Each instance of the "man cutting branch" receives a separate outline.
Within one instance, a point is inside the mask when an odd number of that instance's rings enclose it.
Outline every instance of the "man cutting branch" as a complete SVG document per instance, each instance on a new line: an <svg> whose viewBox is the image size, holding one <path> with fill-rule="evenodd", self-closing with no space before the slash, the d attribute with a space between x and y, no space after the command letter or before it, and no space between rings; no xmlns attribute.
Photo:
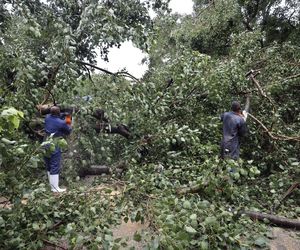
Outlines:
<svg viewBox="0 0 300 250"><path fill-rule="evenodd" d="M65 120L61 119L60 115L60 108L56 106L52 106L50 110L50 114L47 115L45 119L45 129L47 136L53 136L53 138L59 138L70 134L72 130L71 125L71 118L67 116ZM67 190L59 188L59 177L61 165L61 153L62 155L61 148L57 145L55 145L55 150L48 156L44 158L48 174L48 176L52 192L63 192Z"/></svg>
<svg viewBox="0 0 300 250"><path fill-rule="evenodd" d="M241 107L239 102L233 100L231 107L231 112L226 112L221 115L221 120L223 123L223 135L221 143L221 159L230 158L236 160L239 158L240 150L240 137L244 137L247 132L246 120L248 114L250 101L248 96L247 101L245 106L245 110L241 111Z"/></svg>

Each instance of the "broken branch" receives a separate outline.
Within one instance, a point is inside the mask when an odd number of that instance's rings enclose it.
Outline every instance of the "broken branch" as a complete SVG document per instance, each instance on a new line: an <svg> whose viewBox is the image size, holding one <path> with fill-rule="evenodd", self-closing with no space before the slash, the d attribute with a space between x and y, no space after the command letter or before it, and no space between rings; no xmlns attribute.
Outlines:
<svg viewBox="0 0 300 250"><path fill-rule="evenodd" d="M182 188L177 190L176 193L179 195L183 195L189 193L195 193L199 192L202 188L202 186L200 185L194 185L196 186Z"/></svg>
<svg viewBox="0 0 300 250"><path fill-rule="evenodd" d="M61 249L66 250L68 249L64 247L56 244L47 240L43 240L43 242L47 244L56 248L60 248Z"/></svg>
<svg viewBox="0 0 300 250"><path fill-rule="evenodd" d="M273 100L268 97L260 85L259 81L255 78L257 74L255 75L254 75L251 73L249 77L251 80L255 85L259 92L264 98L268 99L273 106L273 111L275 111L275 106Z"/></svg>
<svg viewBox="0 0 300 250"><path fill-rule="evenodd" d="M279 208L281 204L294 190L300 186L300 182L297 182L293 184L282 197L278 204L275 206L274 207L273 211L274 211Z"/></svg>
<svg viewBox="0 0 300 250"><path fill-rule="evenodd" d="M290 77L285 78L284 82L286 82L286 81L300 77L300 74L295 74L297 75L288 76Z"/></svg>
<svg viewBox="0 0 300 250"><path fill-rule="evenodd" d="M292 136L288 136L282 135L274 134L270 131L269 130L261 121L254 116L252 114L248 113L249 117L250 117L256 121L265 131L269 136L271 138L274 140L291 141L295 141L300 142L300 136L295 136L297 137Z"/></svg>
<svg viewBox="0 0 300 250"><path fill-rule="evenodd" d="M284 227L291 228L300 229L300 222L299 220L295 220L284 218L286 217L281 217L263 213L250 211L243 211L242 214L244 214L250 217L251 219L256 220L263 221L266 219L270 221L273 224Z"/></svg>
<svg viewBox="0 0 300 250"><path fill-rule="evenodd" d="M139 79L138 79L129 73L125 71L122 71L114 73L105 69L99 67L89 63L80 61L77 60L76 62L86 66L89 66L96 69L101 71L107 74L115 76L121 76L128 77L137 82L139 82Z"/></svg>

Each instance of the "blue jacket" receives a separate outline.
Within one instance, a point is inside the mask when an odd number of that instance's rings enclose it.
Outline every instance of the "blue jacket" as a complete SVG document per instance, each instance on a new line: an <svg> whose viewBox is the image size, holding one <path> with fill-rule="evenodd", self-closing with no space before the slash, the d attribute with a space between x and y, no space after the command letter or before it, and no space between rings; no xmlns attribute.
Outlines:
<svg viewBox="0 0 300 250"><path fill-rule="evenodd" d="M239 137L243 136L247 133L247 128L246 123L242 117L238 115L233 112L225 112L225 113L221 115L221 121L223 121L223 136L221 146L221 156L223 159L226 155L233 159L238 159L239 157L239 152L240 148L239 144Z"/></svg>
<svg viewBox="0 0 300 250"><path fill-rule="evenodd" d="M45 121L45 128L47 135L54 133L54 137L58 137L66 135L68 135L71 133L72 129L71 127L67 125L65 121L61 119L57 116L54 116L50 114L46 116Z"/></svg>

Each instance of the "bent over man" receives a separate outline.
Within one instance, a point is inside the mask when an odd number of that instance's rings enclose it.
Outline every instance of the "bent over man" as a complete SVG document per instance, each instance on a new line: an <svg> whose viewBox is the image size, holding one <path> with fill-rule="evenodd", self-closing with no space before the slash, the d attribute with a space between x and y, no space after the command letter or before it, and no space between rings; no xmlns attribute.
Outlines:
<svg viewBox="0 0 300 250"><path fill-rule="evenodd" d="M47 136L53 135L53 138L62 137L71 133L72 128L66 124L66 121L60 118L60 108L56 106L52 106L50 110L50 114L46 116L45 121L45 128ZM63 192L67 190L59 188L59 180L61 156L61 149L56 145L54 150L49 157L44 157L47 170L49 181L51 188L51 192Z"/></svg>
<svg viewBox="0 0 300 250"><path fill-rule="evenodd" d="M221 157L222 159L226 158L230 158L236 160L239 158L240 148L240 138L246 134L247 130L246 121L247 115L247 111L241 112L241 107L239 102L233 101L231 107L232 112L226 112L221 115L221 120L223 123L223 136L221 144Z"/></svg>

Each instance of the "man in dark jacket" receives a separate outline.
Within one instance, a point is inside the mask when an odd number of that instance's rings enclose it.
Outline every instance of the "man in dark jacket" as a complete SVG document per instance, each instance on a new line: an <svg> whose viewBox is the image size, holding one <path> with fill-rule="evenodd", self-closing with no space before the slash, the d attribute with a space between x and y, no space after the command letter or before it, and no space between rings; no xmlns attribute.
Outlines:
<svg viewBox="0 0 300 250"><path fill-rule="evenodd" d="M240 137L244 136L247 131L246 121L247 115L246 111L241 112L241 107L239 102L235 101L231 105L232 112L226 112L221 115L221 120L223 123L223 136L221 144L221 157L222 159L226 158L230 158L236 160L239 158L240 148Z"/></svg>
<svg viewBox="0 0 300 250"><path fill-rule="evenodd" d="M61 119L60 116L60 111L59 107L55 106L53 106L50 110L50 114L46 116L45 121L45 129L47 136L53 135L53 138L59 137L62 137L71 133L72 128L66 124L65 120ZM67 190L59 188L59 177L60 171L61 153L61 149L56 145L54 150L49 157L45 157L45 162L48 174L48 176L51 188L51 191L56 192L63 192Z"/></svg>

